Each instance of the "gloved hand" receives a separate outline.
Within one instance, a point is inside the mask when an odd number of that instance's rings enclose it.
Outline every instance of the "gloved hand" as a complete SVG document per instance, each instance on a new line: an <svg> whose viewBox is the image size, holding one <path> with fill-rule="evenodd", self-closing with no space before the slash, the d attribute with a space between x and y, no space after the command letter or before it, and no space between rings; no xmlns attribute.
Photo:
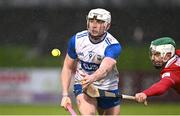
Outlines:
<svg viewBox="0 0 180 116"><path fill-rule="evenodd" d="M66 96L64 96L61 101L61 106L67 110L67 106L70 105L72 108L72 103L70 97Z"/></svg>

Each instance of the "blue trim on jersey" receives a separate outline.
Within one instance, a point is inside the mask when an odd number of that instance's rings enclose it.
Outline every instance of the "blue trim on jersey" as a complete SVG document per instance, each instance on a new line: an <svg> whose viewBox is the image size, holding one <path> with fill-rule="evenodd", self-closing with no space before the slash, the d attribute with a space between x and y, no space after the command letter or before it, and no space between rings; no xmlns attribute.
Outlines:
<svg viewBox="0 0 180 116"><path fill-rule="evenodd" d="M74 59L78 58L77 57L77 55L75 49L75 41L76 35L75 35L72 37L71 38L68 43L68 47L67 51L69 56Z"/></svg>
<svg viewBox="0 0 180 116"><path fill-rule="evenodd" d="M88 72L95 71L99 68L100 64L93 63L87 62L83 62L85 61L80 60L81 64L81 66L84 70Z"/></svg>
<svg viewBox="0 0 180 116"><path fill-rule="evenodd" d="M114 59L118 58L119 54L120 56L121 50L122 49L120 44L112 44L108 46L107 47L104 54L105 54L105 57L110 57Z"/></svg>
<svg viewBox="0 0 180 116"><path fill-rule="evenodd" d="M86 33L83 33L79 35L77 35L77 39L79 39L80 38L88 35L88 32L84 32Z"/></svg>
<svg viewBox="0 0 180 116"><path fill-rule="evenodd" d="M105 42L109 45L111 45L111 43L107 37L105 40Z"/></svg>

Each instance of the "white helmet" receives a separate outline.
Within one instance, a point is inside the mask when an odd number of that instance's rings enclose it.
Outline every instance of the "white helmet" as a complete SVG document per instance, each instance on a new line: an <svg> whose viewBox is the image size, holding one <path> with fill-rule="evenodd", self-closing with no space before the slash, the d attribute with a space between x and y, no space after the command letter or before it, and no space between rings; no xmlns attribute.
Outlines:
<svg viewBox="0 0 180 116"><path fill-rule="evenodd" d="M150 49L150 58L153 64L157 69L161 68L167 63L170 58L174 56L175 52L175 46L176 46L175 42L172 38L168 37L161 37L163 38L159 38L151 42ZM154 57L151 56L156 53L160 53L161 60L155 60ZM168 57L164 57L168 54L166 53L171 53L171 56L167 58Z"/></svg>
<svg viewBox="0 0 180 116"><path fill-rule="evenodd" d="M150 50L158 52L162 55L160 56L163 57L167 54L165 53L171 53L171 57L174 56L175 52L175 48L176 44L174 40L172 38L168 37L161 37L163 38L159 38L151 42L150 49Z"/></svg>
<svg viewBox="0 0 180 116"><path fill-rule="evenodd" d="M111 23L111 13L110 12L106 10L101 8L96 8L98 9L93 9L89 11L87 18L87 21L89 19L93 19L94 17L99 20L104 21L107 23Z"/></svg>

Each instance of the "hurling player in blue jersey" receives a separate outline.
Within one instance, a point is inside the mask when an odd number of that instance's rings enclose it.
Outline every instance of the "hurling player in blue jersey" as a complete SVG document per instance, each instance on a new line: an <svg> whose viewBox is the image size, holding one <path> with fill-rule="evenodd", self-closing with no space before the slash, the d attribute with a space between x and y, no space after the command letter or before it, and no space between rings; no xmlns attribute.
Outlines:
<svg viewBox="0 0 180 116"><path fill-rule="evenodd" d="M118 86L119 80L118 72L116 66L116 60L119 56L121 52L121 46L119 42L109 33L106 31L110 28L111 22L111 16L110 12L106 10L101 8L99 8L90 10L87 16L87 30L82 31L77 33L69 40L67 52L64 63L61 75L62 91L62 96L61 106L67 109L67 104L72 105L70 97L68 92L70 85L71 79L75 80L74 81L74 93L76 97L77 106L81 115L95 115L97 111L99 115L116 115L120 114L120 98L117 96L121 94ZM93 91L88 88L92 85L97 91ZM111 97L107 96L111 94Z"/></svg>

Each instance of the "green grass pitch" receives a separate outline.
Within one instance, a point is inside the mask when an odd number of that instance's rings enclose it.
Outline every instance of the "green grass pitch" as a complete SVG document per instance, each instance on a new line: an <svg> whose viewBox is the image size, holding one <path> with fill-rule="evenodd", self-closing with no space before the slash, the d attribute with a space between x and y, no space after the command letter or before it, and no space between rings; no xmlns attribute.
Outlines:
<svg viewBox="0 0 180 116"><path fill-rule="evenodd" d="M144 106L143 104L135 103L128 103L130 102L121 104L121 114L124 115L180 115L180 108L179 110L180 103L149 103L148 106ZM69 113L59 106L57 105L26 105L4 104L6 105L1 104L0 107L0 115L37 115L69 115Z"/></svg>

